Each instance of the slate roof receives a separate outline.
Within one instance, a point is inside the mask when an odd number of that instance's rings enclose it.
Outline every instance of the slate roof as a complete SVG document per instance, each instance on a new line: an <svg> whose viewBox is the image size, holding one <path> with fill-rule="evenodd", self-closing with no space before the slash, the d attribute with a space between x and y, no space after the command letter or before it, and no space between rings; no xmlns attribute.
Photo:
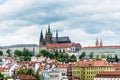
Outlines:
<svg viewBox="0 0 120 80"><path fill-rule="evenodd" d="M58 42L71 42L68 36L64 37L58 37ZM56 37L52 37L52 41L55 42L56 42Z"/></svg>

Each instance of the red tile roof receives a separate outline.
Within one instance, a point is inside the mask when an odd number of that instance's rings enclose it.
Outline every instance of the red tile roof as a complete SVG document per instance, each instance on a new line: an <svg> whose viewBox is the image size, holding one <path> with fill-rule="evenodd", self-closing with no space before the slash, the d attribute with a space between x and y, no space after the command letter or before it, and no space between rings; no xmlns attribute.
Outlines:
<svg viewBox="0 0 120 80"><path fill-rule="evenodd" d="M0 72L3 72L4 70L1 66L0 68Z"/></svg>
<svg viewBox="0 0 120 80"><path fill-rule="evenodd" d="M35 77L27 75L19 75L19 79L22 80L37 80Z"/></svg>
<svg viewBox="0 0 120 80"><path fill-rule="evenodd" d="M91 49L98 48L120 48L120 46L86 46L88 47L83 47L83 49L90 49L93 48Z"/></svg>
<svg viewBox="0 0 120 80"><path fill-rule="evenodd" d="M39 66L39 70L43 70L45 67L46 66L43 65Z"/></svg>
<svg viewBox="0 0 120 80"><path fill-rule="evenodd" d="M70 64L57 64L57 68L67 68L69 65Z"/></svg>
<svg viewBox="0 0 120 80"><path fill-rule="evenodd" d="M120 64L113 64L113 65L115 68L115 70L120 71Z"/></svg>
<svg viewBox="0 0 120 80"><path fill-rule="evenodd" d="M76 47L81 47L80 43L60 43L58 44L47 44L47 48L63 48Z"/></svg>
<svg viewBox="0 0 120 80"><path fill-rule="evenodd" d="M100 73L95 76L95 78L120 78L120 71L104 71Z"/></svg>
<svg viewBox="0 0 120 80"><path fill-rule="evenodd" d="M112 64L116 67L120 67L120 64Z"/></svg>
<svg viewBox="0 0 120 80"><path fill-rule="evenodd" d="M78 66L82 66L80 67L84 66L82 67L93 66L113 66L113 65L104 60L87 60L85 61L78 61Z"/></svg>

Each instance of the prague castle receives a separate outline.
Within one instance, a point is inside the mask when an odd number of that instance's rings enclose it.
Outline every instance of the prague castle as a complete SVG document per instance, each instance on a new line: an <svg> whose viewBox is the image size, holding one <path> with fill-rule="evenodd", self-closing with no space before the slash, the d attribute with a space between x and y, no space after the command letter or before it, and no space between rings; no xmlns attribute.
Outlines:
<svg viewBox="0 0 120 80"><path fill-rule="evenodd" d="M50 25L48 25L48 30L46 30L45 38L44 39L42 31L41 29L40 38L39 45L41 46L45 46L47 44L62 43L71 43L71 41L68 36L66 37L67 36L62 37L58 37L58 31L56 31L56 37L53 37L50 27Z"/></svg>
<svg viewBox="0 0 120 80"><path fill-rule="evenodd" d="M55 52L55 51L60 52L65 52L69 53L72 52L76 52L80 51L81 47L80 43L75 43L71 42L71 41L68 36L59 37L58 35L58 31L56 31L56 35L57 36L53 37L50 27L50 25L48 25L48 29L46 31L45 38L43 35L42 29L40 34L39 45L40 49L44 48L50 51Z"/></svg>

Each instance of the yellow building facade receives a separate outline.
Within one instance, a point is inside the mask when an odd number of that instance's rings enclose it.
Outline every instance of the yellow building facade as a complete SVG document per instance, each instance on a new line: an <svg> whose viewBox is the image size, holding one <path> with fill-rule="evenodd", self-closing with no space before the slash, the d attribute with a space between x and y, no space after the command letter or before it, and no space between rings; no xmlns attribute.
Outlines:
<svg viewBox="0 0 120 80"><path fill-rule="evenodd" d="M101 72L102 71L115 71L115 67L111 64L106 61L102 60L97 60L95 61L79 61L78 64L72 67L72 76L74 76L80 78L80 80L94 80L94 78L96 75L97 74Z"/></svg>

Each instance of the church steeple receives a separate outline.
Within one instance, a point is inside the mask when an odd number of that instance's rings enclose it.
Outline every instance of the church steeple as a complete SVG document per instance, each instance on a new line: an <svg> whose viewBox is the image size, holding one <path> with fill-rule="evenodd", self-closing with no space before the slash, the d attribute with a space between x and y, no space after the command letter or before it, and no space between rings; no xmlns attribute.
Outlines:
<svg viewBox="0 0 120 80"><path fill-rule="evenodd" d="M43 34L41 29L40 38L40 43L43 39Z"/></svg>
<svg viewBox="0 0 120 80"><path fill-rule="evenodd" d="M100 45L101 46L103 46L103 43L101 38Z"/></svg>
<svg viewBox="0 0 120 80"><path fill-rule="evenodd" d="M98 46L99 46L99 42L97 37L95 45Z"/></svg>
<svg viewBox="0 0 120 80"><path fill-rule="evenodd" d="M42 30L41 30L39 43L39 46L44 44L44 40Z"/></svg>
<svg viewBox="0 0 120 80"><path fill-rule="evenodd" d="M48 32L46 33L51 34L50 25L48 25Z"/></svg>

